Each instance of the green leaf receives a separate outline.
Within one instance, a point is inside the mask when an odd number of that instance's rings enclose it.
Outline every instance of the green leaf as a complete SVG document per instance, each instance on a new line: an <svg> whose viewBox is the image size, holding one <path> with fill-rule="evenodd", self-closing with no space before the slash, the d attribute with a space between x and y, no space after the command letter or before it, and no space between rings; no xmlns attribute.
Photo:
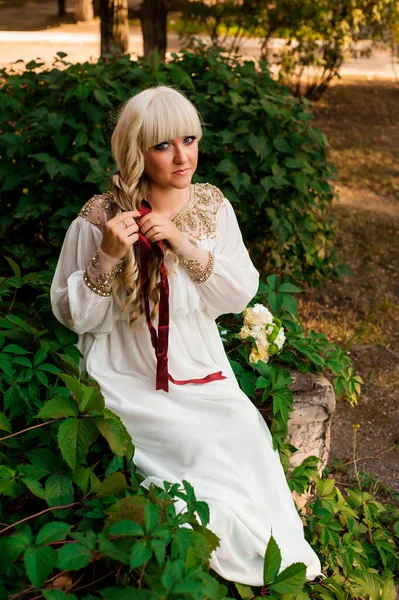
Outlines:
<svg viewBox="0 0 399 600"><path fill-rule="evenodd" d="M27 477L22 477L21 480L32 493L36 496L44 500L47 498L47 495L40 482L40 481Z"/></svg>
<svg viewBox="0 0 399 600"><path fill-rule="evenodd" d="M302 289L290 283L286 282L287 283L282 283L278 290L280 294L281 293L283 292L288 293L297 293L302 292Z"/></svg>
<svg viewBox="0 0 399 600"><path fill-rule="evenodd" d="M54 521L46 524L41 528L37 536L36 541L37 544L47 544L51 542L56 541L64 540L67 536L71 529L71 525L61 521Z"/></svg>
<svg viewBox="0 0 399 600"><path fill-rule="evenodd" d="M74 417L78 415L78 407L75 401L70 397L59 396L59 397L52 399L47 401L36 416L36 418L44 419L48 419L70 417Z"/></svg>
<svg viewBox="0 0 399 600"><path fill-rule="evenodd" d="M79 466L89 449L94 440L97 433L93 425L88 419L68 418L59 426L57 440L60 449L64 459L74 472L78 466Z"/></svg>
<svg viewBox="0 0 399 600"><path fill-rule="evenodd" d="M93 417L93 421L101 434L107 441L112 451L117 455L122 456L126 453L130 437L125 427L116 415L106 409L104 414L108 415L104 418L100 417Z"/></svg>
<svg viewBox="0 0 399 600"><path fill-rule="evenodd" d="M234 582L234 584L241 598L245 600L254 598L254 594L252 589L250 586L241 584Z"/></svg>
<svg viewBox="0 0 399 600"><path fill-rule="evenodd" d="M132 549L130 556L130 568L134 569L141 566L145 563L150 559L152 555L152 551L150 547L145 545L140 541L136 541Z"/></svg>
<svg viewBox="0 0 399 600"><path fill-rule="evenodd" d="M47 504L50 506L68 505L73 502L74 498L72 479L66 475L62 474L53 474L48 477L46 481L46 487L45 485Z"/></svg>
<svg viewBox="0 0 399 600"><path fill-rule="evenodd" d="M77 596L73 594L68 594L61 590L56 589L52 590L42 590L42 593L45 599L46 600L78 600Z"/></svg>
<svg viewBox="0 0 399 600"><path fill-rule="evenodd" d="M55 374L58 374L61 370L56 366L50 363L43 363L38 366L38 370L39 370Z"/></svg>
<svg viewBox="0 0 399 600"><path fill-rule="evenodd" d="M273 141L274 146L279 152L291 154L292 152L292 148L284 138L280 136L277 136Z"/></svg>
<svg viewBox="0 0 399 600"><path fill-rule="evenodd" d="M5 431L9 433L12 433L11 423L10 422L6 415L2 412L0 412L0 429L1 431Z"/></svg>
<svg viewBox="0 0 399 600"><path fill-rule="evenodd" d="M103 481L102 481L97 493L98 496L109 496L120 495L124 493L127 489L127 483L126 478L124 474L120 472L116 472L105 478Z"/></svg>
<svg viewBox="0 0 399 600"><path fill-rule="evenodd" d="M30 547L26 549L24 556L24 563L28 577L36 590L41 587L54 568L56 561L56 552L51 547L45 546L40 546L38 547Z"/></svg>
<svg viewBox="0 0 399 600"><path fill-rule="evenodd" d="M87 547L79 543L73 543L62 546L58 553L57 562L57 566L59 569L72 571L81 569L87 566L90 562L92 553Z"/></svg>
<svg viewBox="0 0 399 600"><path fill-rule="evenodd" d="M300 592L306 580L306 564L297 562L292 564L282 571L274 580L270 587L274 591L283 594L293 594Z"/></svg>
<svg viewBox="0 0 399 600"><path fill-rule="evenodd" d="M12 269L15 276L17 277L21 277L21 272L20 268L16 262L11 258L6 256L4 256L4 257L9 264Z"/></svg>
<svg viewBox="0 0 399 600"><path fill-rule="evenodd" d="M145 534L144 530L138 523L128 520L119 521L111 525L108 532L110 535L121 536L142 536Z"/></svg>
<svg viewBox="0 0 399 600"><path fill-rule="evenodd" d="M29 354L31 353L20 346L15 344L10 344L5 346L4 346L2 351L5 352L17 355L24 355Z"/></svg>
<svg viewBox="0 0 399 600"><path fill-rule="evenodd" d="M263 580L265 585L266 585L274 581L280 568L281 564L281 553L278 545L276 541L273 536L271 536L268 543L264 559L263 574Z"/></svg>
<svg viewBox="0 0 399 600"><path fill-rule="evenodd" d="M147 535L151 534L151 533L159 523L161 510L160 506L153 504L149 503L145 508L144 515L144 525Z"/></svg>
<svg viewBox="0 0 399 600"><path fill-rule="evenodd" d="M98 88L94 90L94 96L97 101L103 106L109 106L110 102L107 94L105 90L101 88Z"/></svg>

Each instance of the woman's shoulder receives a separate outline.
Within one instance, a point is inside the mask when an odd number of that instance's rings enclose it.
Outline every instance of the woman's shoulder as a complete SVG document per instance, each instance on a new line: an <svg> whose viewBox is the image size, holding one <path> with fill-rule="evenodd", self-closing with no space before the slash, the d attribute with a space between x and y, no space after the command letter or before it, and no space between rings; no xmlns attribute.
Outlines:
<svg viewBox="0 0 399 600"><path fill-rule="evenodd" d="M84 205L80 211L78 216L93 224L100 228L111 218L116 215L117 208L112 192L105 192L100 194L96 194L89 199Z"/></svg>
<svg viewBox="0 0 399 600"><path fill-rule="evenodd" d="M216 209L216 213L225 199L223 192L216 186L212 184L208 183L196 183L195 186L195 190L197 202L206 206L211 206Z"/></svg>

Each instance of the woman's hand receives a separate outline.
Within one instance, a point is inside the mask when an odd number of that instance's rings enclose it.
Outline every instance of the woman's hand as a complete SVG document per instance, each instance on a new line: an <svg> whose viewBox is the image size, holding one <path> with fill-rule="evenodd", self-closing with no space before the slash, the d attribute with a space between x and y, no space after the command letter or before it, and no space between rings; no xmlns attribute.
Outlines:
<svg viewBox="0 0 399 600"><path fill-rule="evenodd" d="M153 212L151 212L144 216L140 221L139 225L141 234L151 243L166 240L170 245L173 251L177 251L184 243L186 239L184 234L177 228L173 222L166 218L160 216Z"/></svg>
<svg viewBox="0 0 399 600"><path fill-rule="evenodd" d="M103 252L110 257L118 261L124 257L127 251L138 239L138 226L134 218L141 217L140 212L136 210L123 212L114 217L105 223L104 227L103 238L100 247Z"/></svg>

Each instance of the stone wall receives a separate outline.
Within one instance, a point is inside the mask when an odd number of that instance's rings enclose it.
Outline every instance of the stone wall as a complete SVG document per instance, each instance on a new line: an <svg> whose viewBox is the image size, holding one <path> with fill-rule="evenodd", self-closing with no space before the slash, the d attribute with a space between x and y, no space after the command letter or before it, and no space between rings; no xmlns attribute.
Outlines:
<svg viewBox="0 0 399 600"><path fill-rule="evenodd" d="M294 380L290 387L293 391L294 401L294 409L290 415L288 426L288 433L287 442L299 449L291 456L291 464L293 468L302 463L303 460L309 456L316 456L320 458L319 469L320 474L327 464L330 450L330 440L331 422L335 409L336 401L333 386L324 376L317 374L290 372Z"/></svg>

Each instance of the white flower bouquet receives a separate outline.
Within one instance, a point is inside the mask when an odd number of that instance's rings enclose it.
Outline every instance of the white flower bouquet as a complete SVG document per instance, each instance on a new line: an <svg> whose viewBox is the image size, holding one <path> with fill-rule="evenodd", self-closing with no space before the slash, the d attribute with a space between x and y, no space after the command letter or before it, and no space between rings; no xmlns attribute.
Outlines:
<svg viewBox="0 0 399 600"><path fill-rule="evenodd" d="M267 307L261 304L256 304L252 307L248 308L243 311L244 323L238 335L242 339L252 338L255 344L253 346L250 353L249 360L251 363L255 364L260 360L264 362L268 362L270 356L279 352L282 348L285 341L284 329L281 325L281 321L270 312Z"/></svg>

